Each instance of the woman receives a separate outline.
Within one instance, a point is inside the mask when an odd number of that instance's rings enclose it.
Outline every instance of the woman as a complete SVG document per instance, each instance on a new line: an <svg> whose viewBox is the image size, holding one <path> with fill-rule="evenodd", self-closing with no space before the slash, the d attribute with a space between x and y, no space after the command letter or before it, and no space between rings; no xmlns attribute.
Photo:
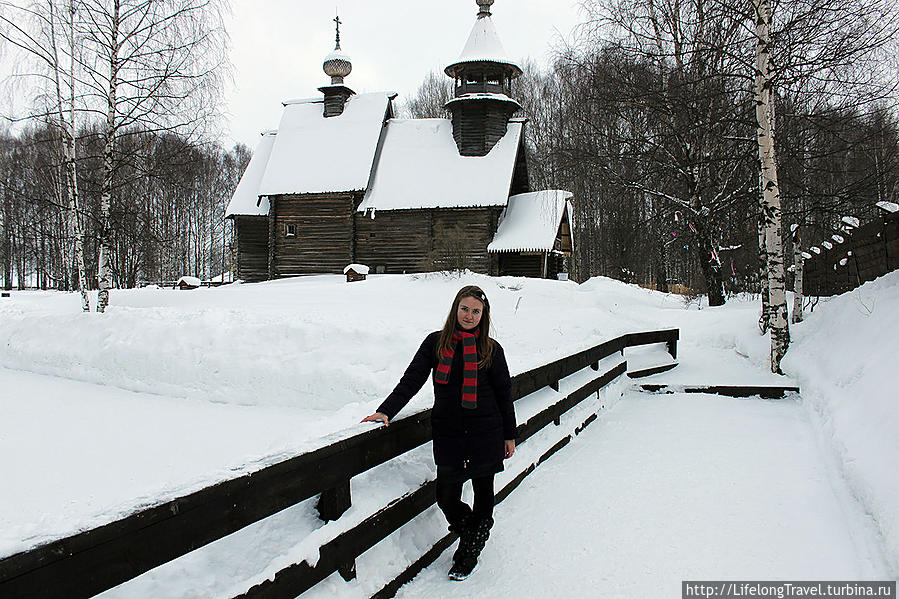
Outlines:
<svg viewBox="0 0 899 599"><path fill-rule="evenodd" d="M450 530L459 534L460 540L449 575L453 580L463 580L473 571L493 524L494 474L503 470L503 460L513 456L517 431L511 392L511 381L503 349L499 343L489 337L490 321L490 305L484 292L476 286L465 286L457 293L443 329L429 334L422 343L396 387L374 413L363 420L389 423L420 389L433 371L435 401L431 414L434 456L437 467L436 491L437 503L448 521ZM475 498L471 507L461 500L463 482L471 479Z"/></svg>

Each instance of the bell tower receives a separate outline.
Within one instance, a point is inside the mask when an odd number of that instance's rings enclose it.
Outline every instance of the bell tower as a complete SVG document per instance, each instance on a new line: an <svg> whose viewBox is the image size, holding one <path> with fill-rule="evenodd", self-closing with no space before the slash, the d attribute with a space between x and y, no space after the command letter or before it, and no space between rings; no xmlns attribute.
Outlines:
<svg viewBox="0 0 899 599"><path fill-rule="evenodd" d="M454 97L444 107L452 112L453 135L460 154L464 156L485 156L505 134L509 120L521 105L511 97L512 80L522 74L522 69L514 62L508 58L491 19L491 7L494 0L476 0L479 9L476 21L459 58L445 68L445 73L455 80Z"/></svg>

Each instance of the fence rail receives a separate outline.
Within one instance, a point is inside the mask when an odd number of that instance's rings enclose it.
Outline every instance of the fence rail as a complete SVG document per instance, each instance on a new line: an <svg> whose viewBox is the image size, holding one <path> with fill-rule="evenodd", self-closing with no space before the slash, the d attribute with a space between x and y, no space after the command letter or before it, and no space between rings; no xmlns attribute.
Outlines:
<svg viewBox="0 0 899 599"><path fill-rule="evenodd" d="M430 409L392 422L390 428L378 427L248 474L135 513L117 521L4 558L0 562L0 596L7 598L55 598L76 599L90 597L304 500L319 495L318 511L324 520L336 519L350 506L349 479L421 445L430 440ZM336 571L348 580L354 576L353 559L434 503L434 494L428 482L321 547L321 557L315 568L303 563L284 569L273 580L248 590L244 597L294 597ZM628 334L512 377L513 399L517 400L547 385L558 391L560 380L586 367L598 370L600 360L628 347L663 342L675 358L679 329ZM558 418L566 411L624 372L624 362L536 415L518 428L522 441Z"/></svg>

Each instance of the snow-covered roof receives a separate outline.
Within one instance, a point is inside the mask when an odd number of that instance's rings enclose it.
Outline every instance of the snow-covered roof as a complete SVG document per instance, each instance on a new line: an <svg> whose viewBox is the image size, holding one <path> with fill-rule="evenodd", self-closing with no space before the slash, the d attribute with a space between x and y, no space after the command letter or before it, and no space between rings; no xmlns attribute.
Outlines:
<svg viewBox="0 0 899 599"><path fill-rule="evenodd" d="M876 203L877 207L878 207L888 212L893 213L899 212L899 204L893 202L885 201L880 201Z"/></svg>
<svg viewBox="0 0 899 599"><path fill-rule="evenodd" d="M198 287L201 286L202 283L200 278L193 276L183 276L176 282L176 286L182 284Z"/></svg>
<svg viewBox="0 0 899 599"><path fill-rule="evenodd" d="M387 92L376 92L349 96L343 114L327 118L323 117L323 99L286 102L285 107L268 163L258 189L258 195L275 195L297 193L320 193L363 190L367 187L377 146L388 110L391 94Z"/></svg>
<svg viewBox="0 0 899 599"><path fill-rule="evenodd" d="M250 215L248 216L266 216L269 211L269 202L267 198L260 199L258 193L259 185L265 171L275 140L277 131L262 132L262 136L248 165L242 176L226 209L226 217Z"/></svg>
<svg viewBox="0 0 899 599"><path fill-rule="evenodd" d="M479 92L477 93L467 93L453 98L446 103L444 107L448 109L452 104L461 102L472 101L493 100L512 104L517 108L521 108L521 104L504 93Z"/></svg>
<svg viewBox="0 0 899 599"><path fill-rule="evenodd" d="M476 19L467 41L458 59L446 67L445 71L447 75L453 76L453 67L464 63L490 61L510 65L520 74L522 70L520 66L509 58L500 40L490 15Z"/></svg>
<svg viewBox="0 0 899 599"><path fill-rule="evenodd" d="M562 217L573 193L563 190L544 190L540 191L520 194L509 197L508 204L501 217L494 239L488 246L488 252L523 251L548 251L552 250Z"/></svg>
<svg viewBox="0 0 899 599"><path fill-rule="evenodd" d="M392 210L426 208L450 208L484 206L504 206L507 200L523 125L520 121L509 121L507 131L485 157L461 156L453 137L451 121L446 119L390 119L388 123L372 181L358 210Z"/></svg>
<svg viewBox="0 0 899 599"><path fill-rule="evenodd" d="M370 273L370 268L366 265L358 264L354 263L350 264L343 269L343 274L347 274L352 268L357 274L366 275Z"/></svg>

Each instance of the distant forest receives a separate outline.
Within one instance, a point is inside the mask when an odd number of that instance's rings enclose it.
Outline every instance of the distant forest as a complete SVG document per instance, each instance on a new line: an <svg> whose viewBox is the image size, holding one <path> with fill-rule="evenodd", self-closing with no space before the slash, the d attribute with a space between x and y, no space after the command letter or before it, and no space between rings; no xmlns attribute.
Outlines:
<svg viewBox="0 0 899 599"><path fill-rule="evenodd" d="M572 279L581 280L597 275L693 294L706 292L711 281L731 293L765 289L758 134L753 5L700 1L584 0L585 20L570 45L559 48L550 67L527 64L512 89L525 117L532 189L566 189L574 193L575 252L570 265ZM154 28L154 38L128 40L131 46L104 48L104 39L119 39L96 24L122 22L96 11L109 10L102 2L44 0L30 16L35 34L23 38L14 25L22 15L0 12L0 37L34 57L38 76L32 123L19 134L0 133L0 285L74 289L82 277L87 288L129 287L191 275L206 279L231 272L233 239L223 211L251 155L244 145L225 150L198 133L214 121L227 61L222 57L220 1L129 0L121 4L140 18L183 24L183 29ZM792 263L791 226L799 225L805 245L829 238L846 215L865 222L877 216L877 201L896 201L899 194L899 113L897 109L897 8L893 0L783 0L776 5L771 33L771 83L785 263ZM448 116L442 106L451 96L452 81L442 73L431 73L401 108L405 117ZM82 238L83 276L76 267L78 240Z"/></svg>
<svg viewBox="0 0 899 599"><path fill-rule="evenodd" d="M153 282L173 281L186 274L207 279L231 272L231 223L224 220L225 208L252 154L242 143L227 151L216 144L194 145L175 134L133 132L119 139L110 211L112 283L114 288L129 288ZM47 289L74 289L67 261L73 255L66 249L72 242L67 220L63 157L59 151L58 132L46 126L34 126L18 136L0 135L0 279L6 289L26 286ZM78 136L80 210L84 229L85 273L89 288L96 289L100 211L102 143L98 132L84 130Z"/></svg>

